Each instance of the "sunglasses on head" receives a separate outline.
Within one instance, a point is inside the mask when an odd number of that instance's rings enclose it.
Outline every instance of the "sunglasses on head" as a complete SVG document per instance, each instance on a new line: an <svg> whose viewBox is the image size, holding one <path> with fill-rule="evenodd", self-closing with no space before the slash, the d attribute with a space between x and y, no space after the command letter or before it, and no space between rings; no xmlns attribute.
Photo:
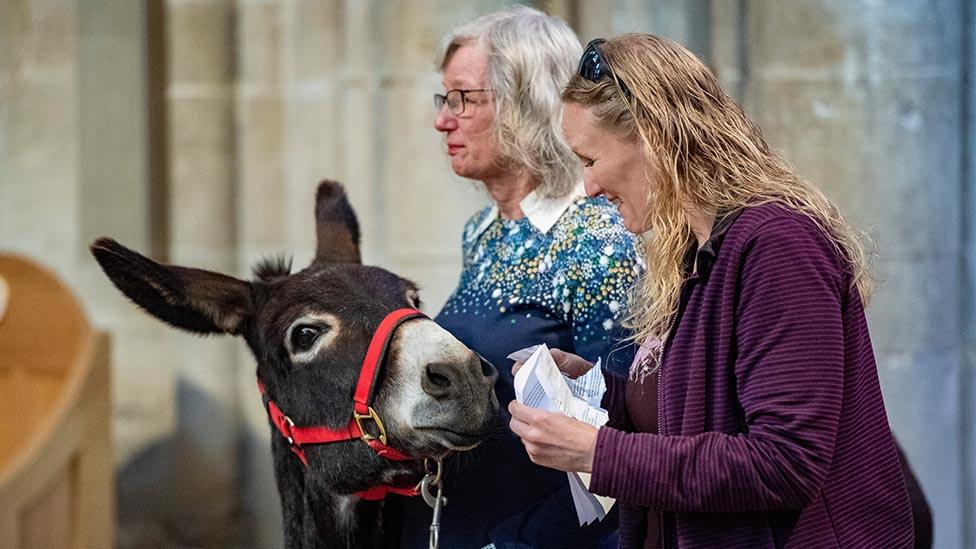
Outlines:
<svg viewBox="0 0 976 549"><path fill-rule="evenodd" d="M578 75L592 82L598 82L602 76L608 76L611 80L615 79L619 86L621 90L627 98L631 98L629 90L622 80L618 78L614 78L613 72L609 64L599 51L599 46L607 41L602 38L598 38L589 42L584 50L578 66Z"/></svg>

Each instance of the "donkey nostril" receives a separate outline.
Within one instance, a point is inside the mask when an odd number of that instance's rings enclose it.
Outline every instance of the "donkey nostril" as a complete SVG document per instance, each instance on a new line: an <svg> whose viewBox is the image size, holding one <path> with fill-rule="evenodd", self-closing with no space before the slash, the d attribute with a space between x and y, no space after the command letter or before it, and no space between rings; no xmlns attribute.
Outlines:
<svg viewBox="0 0 976 549"><path fill-rule="evenodd" d="M495 375L497 371L495 367L483 357L479 356L481 366L481 370L484 377L490 377Z"/></svg>
<svg viewBox="0 0 976 549"><path fill-rule="evenodd" d="M447 388L451 386L451 381L448 376L438 370L444 370L444 365L436 364L426 366L426 375L430 382L435 386L441 388Z"/></svg>

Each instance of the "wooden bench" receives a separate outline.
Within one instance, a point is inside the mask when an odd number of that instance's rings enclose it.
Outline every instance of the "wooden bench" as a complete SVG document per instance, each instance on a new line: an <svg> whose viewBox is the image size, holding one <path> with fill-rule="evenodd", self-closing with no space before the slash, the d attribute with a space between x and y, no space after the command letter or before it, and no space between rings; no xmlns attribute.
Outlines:
<svg viewBox="0 0 976 549"><path fill-rule="evenodd" d="M92 328L73 294L51 273L25 258L0 254L0 275L5 281L7 293L6 311L0 317L0 547L16 549L76 547L111 548L114 529L114 486L110 426L111 404L108 337Z"/></svg>

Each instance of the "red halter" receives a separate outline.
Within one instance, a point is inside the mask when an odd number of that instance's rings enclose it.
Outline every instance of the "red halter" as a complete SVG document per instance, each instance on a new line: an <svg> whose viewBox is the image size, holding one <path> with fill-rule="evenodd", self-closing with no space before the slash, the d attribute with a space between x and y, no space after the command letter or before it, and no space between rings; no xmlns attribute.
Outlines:
<svg viewBox="0 0 976 549"><path fill-rule="evenodd" d="M270 418L272 422L289 443L291 449L307 467L308 463L303 446L361 439L380 456L393 461L410 461L415 459L388 445L385 427L376 412L370 405L373 395L373 389L385 356L395 330L406 321L417 318L428 318L417 309L404 308L392 311L383 320L373 335L363 362L353 398L354 402L352 418L346 426L338 429L321 426L297 426L267 395L263 384L259 379L258 384ZM355 494L366 500L382 499L389 492L405 495L417 495L417 489L380 485ZM362 426L365 419L375 422L378 435L371 434Z"/></svg>

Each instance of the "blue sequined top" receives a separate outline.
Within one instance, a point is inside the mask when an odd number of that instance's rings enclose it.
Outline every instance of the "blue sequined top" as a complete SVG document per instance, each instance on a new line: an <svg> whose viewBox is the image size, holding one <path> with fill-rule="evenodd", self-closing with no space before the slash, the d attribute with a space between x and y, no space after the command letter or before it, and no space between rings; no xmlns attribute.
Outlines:
<svg viewBox="0 0 976 549"><path fill-rule="evenodd" d="M624 310L627 292L634 285L642 267L635 250L635 237L625 229L617 210L605 200L580 197L570 202L553 226L546 232L541 232L528 215L517 220L508 220L496 215L494 208L486 208L475 215L465 226L463 240L463 267L459 284L436 319L438 323L497 365L505 365L507 354L522 347L541 343L578 354L591 361L601 357L606 361L612 328Z"/></svg>
<svg viewBox="0 0 976 549"><path fill-rule="evenodd" d="M499 217L495 206L480 211L466 224L463 235L463 266L459 284L435 320L457 338L492 362L500 372L496 392L504 416L498 432L474 450L460 454L445 462L445 493L451 503L443 509L440 547L482 547L491 542L498 547L595 547L613 544L616 527L615 511L602 521L580 528L565 473L538 466L530 461L520 440L509 430L507 406L514 397L510 352L540 343L578 354L591 361L602 358L605 365L612 350L615 359L628 367L634 353L631 349L616 350L615 321L624 313L626 295L642 270L633 235L627 232L616 209L603 198L533 199L534 193L521 203L525 217L514 221ZM430 510L418 497L404 501L402 547L426 547Z"/></svg>

